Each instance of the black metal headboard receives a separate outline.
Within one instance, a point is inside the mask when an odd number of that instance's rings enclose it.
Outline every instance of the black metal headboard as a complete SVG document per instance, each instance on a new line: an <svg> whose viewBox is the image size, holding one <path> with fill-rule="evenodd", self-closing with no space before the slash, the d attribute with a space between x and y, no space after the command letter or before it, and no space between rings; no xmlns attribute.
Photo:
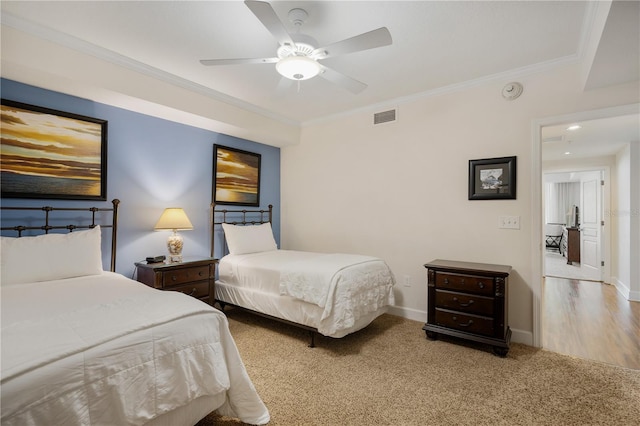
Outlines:
<svg viewBox="0 0 640 426"><path fill-rule="evenodd" d="M211 231L211 257L215 257L215 233L216 225L222 225L223 223L237 225L257 225L265 223L272 223L273 213L273 205L268 205L268 210L260 209L250 209L234 210L222 209L216 210L216 206L215 203L211 203L211 213L210 222L212 226Z"/></svg>
<svg viewBox="0 0 640 426"><path fill-rule="evenodd" d="M86 208L56 207L47 206L41 207L16 207L0 206L0 210L27 211L44 211L44 218L35 218L31 217L17 218L14 220L31 220L44 221L44 225L38 226L31 226L21 225L1 227L2 231L12 230L17 232L20 238L24 231L33 230L43 231L46 235L51 230L57 230L64 229L70 232L79 229L91 229L98 225L102 228L112 228L111 245L111 253L110 271L115 272L116 262L117 229L118 221L118 208L120 201L118 198L111 201L113 208L106 208L90 207ZM91 223L87 224L51 225L50 213L59 211L79 211L91 213ZM96 223L96 212L112 212L112 218L111 223ZM83 217L85 221L89 219L87 217ZM82 219L75 219L79 223Z"/></svg>

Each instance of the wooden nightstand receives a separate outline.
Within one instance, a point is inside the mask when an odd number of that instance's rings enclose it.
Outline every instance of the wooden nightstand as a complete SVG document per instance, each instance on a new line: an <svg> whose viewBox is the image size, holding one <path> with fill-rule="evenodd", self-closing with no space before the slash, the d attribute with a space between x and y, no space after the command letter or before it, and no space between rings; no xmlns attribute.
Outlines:
<svg viewBox="0 0 640 426"><path fill-rule="evenodd" d="M156 289L172 291L178 291L194 297L213 306L214 299L215 267L216 269L217 259L211 258L184 258L183 262L175 263L151 263L149 264L145 261L135 263L138 281Z"/></svg>
<svg viewBox="0 0 640 426"><path fill-rule="evenodd" d="M428 270L428 302L427 323L422 327L429 339L436 339L439 333L492 345L495 353L500 356L506 356L510 345L511 331L508 325L508 279L512 266L442 260L438 259L424 265Z"/></svg>

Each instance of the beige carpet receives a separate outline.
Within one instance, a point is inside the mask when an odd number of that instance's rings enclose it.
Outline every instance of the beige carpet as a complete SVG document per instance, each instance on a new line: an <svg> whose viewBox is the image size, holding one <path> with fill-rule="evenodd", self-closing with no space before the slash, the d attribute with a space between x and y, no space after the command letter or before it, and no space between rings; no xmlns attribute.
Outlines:
<svg viewBox="0 0 640 426"><path fill-rule="evenodd" d="M567 264L567 259L557 252L545 251L545 276L582 280L597 280L597 277L586 274L581 268L579 263Z"/></svg>
<svg viewBox="0 0 640 426"><path fill-rule="evenodd" d="M421 323L389 315L382 316L364 330L341 339L317 338L317 348L308 348L308 332L237 310L229 311L230 327L251 378L271 414L271 425L619 425L637 425L640 418L640 371L627 369L565 356L515 343L505 359L493 355L490 347L447 338L434 341L426 340ZM238 425L243 423L211 413L197 425Z"/></svg>

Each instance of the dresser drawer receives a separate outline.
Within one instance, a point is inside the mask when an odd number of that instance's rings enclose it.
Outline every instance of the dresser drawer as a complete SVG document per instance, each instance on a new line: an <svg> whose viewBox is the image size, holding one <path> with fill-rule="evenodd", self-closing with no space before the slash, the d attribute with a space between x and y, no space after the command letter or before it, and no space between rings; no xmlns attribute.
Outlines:
<svg viewBox="0 0 640 426"><path fill-rule="evenodd" d="M494 292L493 278L458 274L436 273L436 282L435 284L437 289L446 289L467 292L492 296Z"/></svg>
<svg viewBox="0 0 640 426"><path fill-rule="evenodd" d="M447 291L443 290L436 290L436 308L443 308L468 313L472 313L482 315L492 316L494 311L494 298L484 296Z"/></svg>
<svg viewBox="0 0 640 426"><path fill-rule="evenodd" d="M199 299L209 297L209 281L197 281L199 282L194 282L183 285L177 286L172 286L166 289L172 291L177 291Z"/></svg>
<svg viewBox="0 0 640 426"><path fill-rule="evenodd" d="M195 267L174 269L174 270L163 272L163 288L169 289L173 290L172 286L193 281L204 280L209 278L209 266L205 265L206 266L199 266Z"/></svg>
<svg viewBox="0 0 640 426"><path fill-rule="evenodd" d="M492 318L485 317L469 314L465 314L453 311L445 310L436 308L435 313L435 320L436 324L446 327L471 333L479 334L488 336L492 336L494 331Z"/></svg>

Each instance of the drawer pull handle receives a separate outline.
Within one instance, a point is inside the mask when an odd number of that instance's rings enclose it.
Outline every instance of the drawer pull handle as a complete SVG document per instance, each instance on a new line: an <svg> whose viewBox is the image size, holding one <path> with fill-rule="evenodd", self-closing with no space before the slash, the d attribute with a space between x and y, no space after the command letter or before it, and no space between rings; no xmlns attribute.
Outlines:
<svg viewBox="0 0 640 426"><path fill-rule="evenodd" d="M453 301L458 302L459 306L463 307L467 307L472 305L474 302L474 300L469 300L469 302L467 303L463 303L459 302L459 301L457 297L455 297L454 296Z"/></svg>
<svg viewBox="0 0 640 426"><path fill-rule="evenodd" d="M446 277L444 280L444 284L449 284L449 281Z"/></svg>
<svg viewBox="0 0 640 426"><path fill-rule="evenodd" d="M458 326L463 327L468 327L472 325L473 324L473 320L471 319L465 324L459 323ZM453 321L457 321L457 317L455 316L453 316L452 319Z"/></svg>
<svg viewBox="0 0 640 426"><path fill-rule="evenodd" d="M193 296L196 292L196 288L193 288L191 292L187 295L189 296ZM186 294L186 292L182 292L185 294Z"/></svg>
<svg viewBox="0 0 640 426"><path fill-rule="evenodd" d="M483 282L478 282L478 286L480 289L484 289L485 286Z"/></svg>
<svg viewBox="0 0 640 426"><path fill-rule="evenodd" d="M204 275L202 271L201 270L198 274L199 276L203 276Z"/></svg>
<svg viewBox="0 0 640 426"><path fill-rule="evenodd" d="M174 275L171 277L172 281L176 281L177 279L178 278Z"/></svg>

